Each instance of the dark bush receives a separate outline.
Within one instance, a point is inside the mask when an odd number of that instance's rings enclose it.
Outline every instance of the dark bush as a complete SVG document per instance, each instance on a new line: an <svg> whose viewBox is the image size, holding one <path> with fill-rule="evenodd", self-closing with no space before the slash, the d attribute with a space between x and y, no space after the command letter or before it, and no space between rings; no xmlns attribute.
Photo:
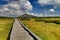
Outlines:
<svg viewBox="0 0 60 40"><path fill-rule="evenodd" d="M20 20L30 20L30 18L20 18Z"/></svg>
<svg viewBox="0 0 60 40"><path fill-rule="evenodd" d="M60 24L60 19L59 21L55 21L56 24Z"/></svg>
<svg viewBox="0 0 60 40"><path fill-rule="evenodd" d="M44 22L49 23L53 23L60 24L60 20L44 20Z"/></svg>
<svg viewBox="0 0 60 40"><path fill-rule="evenodd" d="M35 21L39 22L44 20L40 19L36 19Z"/></svg>
<svg viewBox="0 0 60 40"><path fill-rule="evenodd" d="M44 20L44 22L49 23L55 23L55 21L49 20Z"/></svg>

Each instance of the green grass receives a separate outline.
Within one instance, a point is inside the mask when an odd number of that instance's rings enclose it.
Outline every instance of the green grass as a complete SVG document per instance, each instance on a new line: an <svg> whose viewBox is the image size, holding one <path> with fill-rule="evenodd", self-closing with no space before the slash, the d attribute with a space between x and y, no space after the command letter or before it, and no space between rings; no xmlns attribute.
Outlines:
<svg viewBox="0 0 60 40"><path fill-rule="evenodd" d="M36 21L38 18L37 19L33 18L31 18L31 20L26 21L28 20L21 20L22 23L30 30L34 33L40 38L43 40L60 40L60 24L57 24L53 22L47 23L49 22L44 22L44 20L49 21L47 20L51 21L49 20L53 21L57 20L56 23L59 19L60 21L60 18L44 18L42 22L41 20L39 21L40 20ZM39 19L40 19L40 18L39 17Z"/></svg>
<svg viewBox="0 0 60 40"><path fill-rule="evenodd" d="M7 40L10 30L14 21L14 19L12 18L0 18L0 40Z"/></svg>

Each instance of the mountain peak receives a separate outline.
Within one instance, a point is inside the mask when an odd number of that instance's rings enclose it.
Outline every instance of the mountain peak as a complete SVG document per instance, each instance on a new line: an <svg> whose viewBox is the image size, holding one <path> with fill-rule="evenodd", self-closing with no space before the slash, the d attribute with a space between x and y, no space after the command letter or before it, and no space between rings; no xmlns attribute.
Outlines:
<svg viewBox="0 0 60 40"><path fill-rule="evenodd" d="M35 16L27 14L24 14L19 17L35 17Z"/></svg>

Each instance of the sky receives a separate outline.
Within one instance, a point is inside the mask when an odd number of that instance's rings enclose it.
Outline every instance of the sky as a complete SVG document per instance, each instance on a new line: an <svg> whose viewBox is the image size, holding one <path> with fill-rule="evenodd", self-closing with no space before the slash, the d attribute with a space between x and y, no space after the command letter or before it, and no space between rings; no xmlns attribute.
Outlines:
<svg viewBox="0 0 60 40"><path fill-rule="evenodd" d="M23 14L27 14L25 13L32 15L39 16L43 16L43 12L44 14L44 16L60 16L60 0L0 0L0 16L19 16Z"/></svg>

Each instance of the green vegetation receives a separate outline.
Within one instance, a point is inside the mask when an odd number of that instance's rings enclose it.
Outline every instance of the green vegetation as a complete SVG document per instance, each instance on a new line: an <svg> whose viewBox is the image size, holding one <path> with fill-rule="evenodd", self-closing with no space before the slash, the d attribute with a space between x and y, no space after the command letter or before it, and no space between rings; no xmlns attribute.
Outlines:
<svg viewBox="0 0 60 40"><path fill-rule="evenodd" d="M22 20L20 19L21 22L29 29L39 37L40 39L45 40L60 40L60 18L55 17L57 18L54 18L50 17L52 18L49 17L47 18L30 18L30 20L26 21L28 20Z"/></svg>
<svg viewBox="0 0 60 40"><path fill-rule="evenodd" d="M13 18L7 18L3 17L1 18L0 16L0 40L7 40L9 33L13 24L14 20Z"/></svg>
<svg viewBox="0 0 60 40"><path fill-rule="evenodd" d="M24 18L19 18L22 20L30 20L30 18L22 17Z"/></svg>
<svg viewBox="0 0 60 40"><path fill-rule="evenodd" d="M50 17L52 18L48 17L50 18L38 18L40 19L36 18L35 21L41 22L39 21L43 21L47 23L53 23L60 24L60 18L56 18Z"/></svg>

